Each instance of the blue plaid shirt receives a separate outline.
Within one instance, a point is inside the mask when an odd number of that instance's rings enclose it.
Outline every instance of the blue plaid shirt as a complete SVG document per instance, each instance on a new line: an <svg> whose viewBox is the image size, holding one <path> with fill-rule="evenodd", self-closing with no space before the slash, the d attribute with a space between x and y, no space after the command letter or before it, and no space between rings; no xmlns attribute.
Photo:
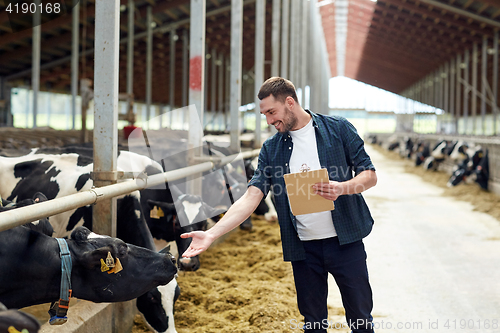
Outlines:
<svg viewBox="0 0 500 333"><path fill-rule="evenodd" d="M257 169L248 186L255 186L261 190L265 197L272 186L275 198L281 234L284 260L289 261L305 260L305 252L297 233L296 220L290 209L283 175L290 172L289 163L293 147L292 137L287 133L278 133L265 141L260 152ZM344 118L336 116L328 116L307 111L312 117L316 135L317 146L320 163L322 168L327 168L330 180L342 182L352 179L356 175L365 170L376 170L364 149L364 144L353 125ZM369 234L372 228L373 220L366 204L361 194L342 195L335 202L335 209L331 212L334 225L340 244L346 244L360 240Z"/></svg>

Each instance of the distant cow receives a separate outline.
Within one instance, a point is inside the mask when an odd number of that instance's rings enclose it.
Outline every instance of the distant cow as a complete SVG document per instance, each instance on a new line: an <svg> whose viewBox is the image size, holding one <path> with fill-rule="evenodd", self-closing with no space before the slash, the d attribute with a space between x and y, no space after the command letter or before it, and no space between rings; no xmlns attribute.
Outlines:
<svg viewBox="0 0 500 333"><path fill-rule="evenodd" d="M465 154L465 158L458 163L454 169L447 184L448 187L456 186L463 181L475 181L482 189L486 190L488 189L489 173L489 166L488 149L484 152L481 146L474 147L462 150Z"/></svg>
<svg viewBox="0 0 500 333"><path fill-rule="evenodd" d="M425 159L423 166L425 170L437 170L440 164L445 160L446 156L450 155L453 149L457 142L449 142L445 140L441 140L435 145L430 154L430 156Z"/></svg>
<svg viewBox="0 0 500 333"><path fill-rule="evenodd" d="M423 164L425 161L430 155L430 150L429 143L423 142L418 142L414 147L415 162L415 166L419 166Z"/></svg>

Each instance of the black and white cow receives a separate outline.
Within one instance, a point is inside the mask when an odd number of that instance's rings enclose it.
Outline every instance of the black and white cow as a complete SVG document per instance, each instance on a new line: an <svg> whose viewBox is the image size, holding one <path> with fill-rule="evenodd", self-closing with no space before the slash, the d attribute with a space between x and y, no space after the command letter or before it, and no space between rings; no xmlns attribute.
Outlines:
<svg viewBox="0 0 500 333"><path fill-rule="evenodd" d="M13 157L0 157L0 180L3 184L0 188L0 194L10 200L20 201L28 198L32 193L43 191L51 199L90 189L93 183L89 176L93 168L92 160L82 154L66 154L52 155L33 152L25 156ZM117 199L117 237L129 243L152 250L156 249L151 233L145 221L139 192L135 192ZM160 286L139 297L137 304L138 309L145 318L147 322L155 331L173 333L175 329L172 309L174 300L178 297L180 291L175 278L166 286ZM51 217L51 223L54 228L56 237L67 237L77 226L84 226L92 230L92 206L85 206L71 211L62 213ZM147 167L144 160L137 156L129 156L129 152L124 152L119 159L119 170L123 171L140 170Z"/></svg>
<svg viewBox="0 0 500 333"><path fill-rule="evenodd" d="M430 155L430 148L429 143L428 143L421 141L414 145L415 165L415 166L419 166L423 164L425 161Z"/></svg>
<svg viewBox="0 0 500 333"><path fill-rule="evenodd" d="M430 156L425 159L423 166L425 170L437 170L440 164L445 160L446 156L449 156L453 150L453 149L457 142L449 142L445 140L441 140L435 145L430 154Z"/></svg>
<svg viewBox="0 0 500 333"><path fill-rule="evenodd" d="M469 147L461 143L462 153L455 152L455 155L451 154L459 161L455 167L451 176L447 184L448 187L456 186L463 181L470 182L476 182L483 190L488 190L489 172L489 165L488 150L484 151L481 146Z"/></svg>
<svg viewBox="0 0 500 333"><path fill-rule="evenodd" d="M36 333L40 330L40 325L37 319L33 316L27 313L21 311L15 310L9 310L0 302L0 332L22 332Z"/></svg>
<svg viewBox="0 0 500 333"><path fill-rule="evenodd" d="M229 164L222 169L225 177L229 194L233 202L239 199L245 192L247 188L247 184L252 178L257 167L258 157L244 159L243 162L239 161L238 162ZM254 212L257 215L264 216L267 221L277 221L277 215L272 198L272 194L271 192L264 198L263 198ZM208 144L209 147L212 153L219 157L223 157L233 154L228 148ZM250 217L240 225L240 228L246 230L251 230L252 226L251 221L251 217Z"/></svg>
<svg viewBox="0 0 500 333"><path fill-rule="evenodd" d="M11 201L0 198L0 212L6 211L17 208L23 207L37 203L47 201L47 199L45 195L37 191L34 195L32 199L26 199L16 203ZM54 230L47 217L39 220L28 223L23 226L49 236L53 236Z"/></svg>
<svg viewBox="0 0 500 333"><path fill-rule="evenodd" d="M162 184L158 186L150 187L134 193L139 199L142 212L153 237L168 242L175 241L179 253L185 252L191 243L191 239L180 238L180 234L197 230L204 230L208 227L206 217L215 217L225 210L212 208L222 201L226 188L223 176L220 169L203 176L203 192L201 197L184 195L175 184L185 185L182 181ZM117 159L117 171L132 172L136 175L143 171L149 176L166 171L174 170L185 166L186 160L185 152L169 156L167 161L160 160L156 161L146 156L125 150L120 150ZM36 150L37 154L47 153L63 155L77 153L78 161L81 165L89 165L92 169L93 147L68 146L61 148L46 148ZM179 260L179 269L187 271L196 271L200 266L199 256ZM162 203L166 207L175 207L175 209L170 209L166 212L158 205L151 202ZM89 175L85 174L81 176L87 182ZM159 157L166 152L156 152Z"/></svg>
<svg viewBox="0 0 500 333"><path fill-rule="evenodd" d="M72 262L71 284L73 297L94 302L120 302L133 299L160 285L168 284L174 277L177 270L171 256L128 244L119 239L95 234L84 227L78 227L71 233L71 239L67 240ZM8 308L20 308L59 300L61 280L61 259L59 246L56 239L25 227L21 226L0 232L0 273L0 301ZM123 269L114 275L101 271L101 259L106 260L109 252L115 262L118 258Z"/></svg>

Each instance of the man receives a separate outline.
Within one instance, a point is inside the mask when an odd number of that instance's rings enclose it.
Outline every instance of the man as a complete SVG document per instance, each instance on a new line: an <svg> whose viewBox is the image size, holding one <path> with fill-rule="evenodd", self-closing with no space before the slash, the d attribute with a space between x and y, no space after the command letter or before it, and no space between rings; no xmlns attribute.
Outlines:
<svg viewBox="0 0 500 333"><path fill-rule="evenodd" d="M376 184L377 180L374 167L364 149L364 144L353 126L344 118L320 115L304 109L299 105L294 85L286 79L274 77L264 83L259 92L261 114L265 114L268 124L274 125L278 133L264 142L259 157L258 167L248 186L248 190L242 198L233 204L224 217L212 228L205 232L192 232L180 236L193 239L190 247L182 256L191 257L205 251L215 239L235 228L251 214L273 185L282 241L284 260L292 262L299 310L304 317L304 332L326 332L328 326L327 299L328 288L327 283L328 272L333 275L340 290L348 324L353 332L372 332L372 294L368 279L366 256L362 239L371 232L373 221L367 206L360 193ZM335 201L335 209L331 211L295 216L291 212L282 174L298 172L303 168L314 170L327 167L330 181L326 183L319 183L312 186L316 193L329 200Z"/></svg>

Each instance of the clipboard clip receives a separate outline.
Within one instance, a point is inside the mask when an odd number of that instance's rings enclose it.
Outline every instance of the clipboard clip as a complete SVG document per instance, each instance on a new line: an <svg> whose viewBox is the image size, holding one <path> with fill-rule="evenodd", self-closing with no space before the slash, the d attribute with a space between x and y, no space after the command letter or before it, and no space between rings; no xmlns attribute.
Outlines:
<svg viewBox="0 0 500 333"><path fill-rule="evenodd" d="M310 171L311 168L309 166L308 167L306 163L303 163L300 168L299 170L302 172L306 172Z"/></svg>

